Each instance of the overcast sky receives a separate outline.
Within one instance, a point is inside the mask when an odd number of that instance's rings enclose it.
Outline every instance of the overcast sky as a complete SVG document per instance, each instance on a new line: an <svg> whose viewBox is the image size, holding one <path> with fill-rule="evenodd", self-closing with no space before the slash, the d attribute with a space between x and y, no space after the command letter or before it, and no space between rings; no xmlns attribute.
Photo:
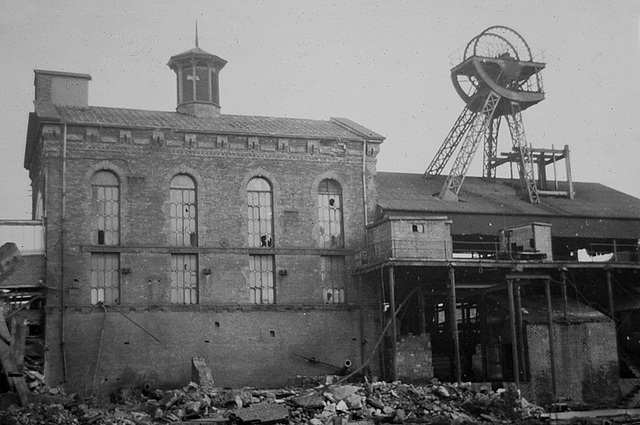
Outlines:
<svg viewBox="0 0 640 425"><path fill-rule="evenodd" d="M29 176L23 165L28 113L33 111L33 69L90 73L89 105L154 110L174 110L176 105L175 74L165 65L171 56L194 47L194 20L198 20L200 47L229 61L220 76L222 113L322 119L347 117L387 137L378 159L378 170L423 173L464 106L451 85L449 74L469 40L491 25L506 25L523 35L537 59L548 64L542 75L547 99L522 113L528 143L541 148L571 146L573 180L601 183L640 198L640 3L634 0L544 1L300 1L120 1L52 1L0 0L0 55L3 75L0 81L0 218L30 218ZM468 174L481 175L481 161L475 160ZM508 151L509 138L499 141L499 151Z"/></svg>

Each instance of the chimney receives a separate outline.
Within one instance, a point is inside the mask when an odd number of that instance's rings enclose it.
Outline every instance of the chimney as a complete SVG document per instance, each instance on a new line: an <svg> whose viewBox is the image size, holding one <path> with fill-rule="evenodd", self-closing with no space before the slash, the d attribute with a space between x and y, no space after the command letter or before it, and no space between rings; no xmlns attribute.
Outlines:
<svg viewBox="0 0 640 425"><path fill-rule="evenodd" d="M87 74L70 73L53 71L39 70L35 70L35 78L34 82L35 88L35 102L48 102L60 106L68 106L82 108L88 107L88 86L91 76Z"/></svg>

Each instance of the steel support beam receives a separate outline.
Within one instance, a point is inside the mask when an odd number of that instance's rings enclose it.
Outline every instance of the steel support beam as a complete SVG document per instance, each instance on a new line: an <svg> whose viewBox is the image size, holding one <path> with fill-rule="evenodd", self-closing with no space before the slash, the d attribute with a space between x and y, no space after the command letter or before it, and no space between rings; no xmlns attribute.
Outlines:
<svg viewBox="0 0 640 425"><path fill-rule="evenodd" d="M442 174L445 166L451 157L474 120L477 114L478 113L472 111L467 107L465 107L457 119L449 133L433 159L424 174L425 177L438 175Z"/></svg>
<svg viewBox="0 0 640 425"><path fill-rule="evenodd" d="M515 385L519 387L520 382L519 377L519 357L517 345L516 319L514 297L514 284L515 284L513 279L507 279L507 284L509 303L510 321L510 325L512 344L513 372Z"/></svg>
<svg viewBox="0 0 640 425"><path fill-rule="evenodd" d="M492 119L500 100L500 96L490 91L487 96L481 112L476 115L471 128L467 134L465 139L455 160L450 173L447 177L440 192L439 197L444 200L457 200L457 196L461 187L472 160L476 152L481 139L487 136L487 129Z"/></svg>
<svg viewBox="0 0 640 425"><path fill-rule="evenodd" d="M527 197L530 203L535 204L539 204L539 196L534 174L533 155L531 149L527 144L520 108L517 103L512 103L512 114L507 115L507 121L511 134L513 150L519 154L518 168L519 172L523 195Z"/></svg>
<svg viewBox="0 0 640 425"><path fill-rule="evenodd" d="M397 336L398 338L397 329L395 287L395 270L394 266L389 266L389 276L390 310L392 325L391 324L392 329L391 356L391 381L397 381L397 366L396 362L397 354Z"/></svg>
<svg viewBox="0 0 640 425"><path fill-rule="evenodd" d="M552 390L553 400L555 401L557 393L557 380L555 362L555 352L554 348L553 327L553 319L552 306L550 286L550 279L545 279L545 289L547 305L547 318L548 322L549 342L550 366L551 375L552 381Z"/></svg>
<svg viewBox="0 0 640 425"><path fill-rule="evenodd" d="M454 345L455 371L456 382L461 383L462 381L461 361L460 352L460 347L457 322L457 302L455 290L456 290L455 275L454 267L449 267L449 297L451 332Z"/></svg>

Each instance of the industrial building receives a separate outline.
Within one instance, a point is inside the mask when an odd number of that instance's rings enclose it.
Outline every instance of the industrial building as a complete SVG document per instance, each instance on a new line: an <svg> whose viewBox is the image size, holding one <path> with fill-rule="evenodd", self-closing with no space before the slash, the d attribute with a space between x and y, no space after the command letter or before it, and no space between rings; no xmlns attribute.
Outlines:
<svg viewBox="0 0 640 425"><path fill-rule="evenodd" d="M390 380L426 382L435 377L446 381L516 382L527 397L538 402L569 400L577 403L633 401L640 384L638 314L640 200L596 183L573 182L570 172L570 149L531 149L516 132L512 151L499 159L496 148L498 117L504 116L517 131L521 111L543 100L542 88L524 88L522 82L537 77L544 65L513 56L477 62L483 37L507 39L512 33L503 29L474 38L469 58L451 72L474 83L477 93L461 95L468 105L426 174L376 172L376 159L385 137L346 118L317 120L221 114L219 74L227 62L197 47L170 58L168 65L176 74L177 109L171 112L90 106L89 97L90 75L35 70L35 111L30 114L24 163L33 187L33 222L26 224L42 229L42 275L2 281L6 300L28 287L45 299L44 305L28 304L40 313L46 383L87 393L106 392L128 385L177 386L191 380L193 357L205 359L218 386L283 386L305 377L352 370ZM485 136L485 175L465 178L470 157ZM466 149L459 166L447 177L440 172L459 143ZM518 165L517 178L497 179L494 168L507 163ZM566 161L566 179L551 178L545 167ZM482 77L499 82L497 86L479 81Z"/></svg>

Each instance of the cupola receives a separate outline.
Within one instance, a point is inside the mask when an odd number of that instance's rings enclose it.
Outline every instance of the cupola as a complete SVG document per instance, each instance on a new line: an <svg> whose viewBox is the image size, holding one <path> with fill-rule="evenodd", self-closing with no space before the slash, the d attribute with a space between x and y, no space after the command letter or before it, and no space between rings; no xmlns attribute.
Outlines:
<svg viewBox="0 0 640 425"><path fill-rule="evenodd" d="M177 75L177 112L198 117L218 117L220 113L219 86L219 72L226 65L227 61L205 51L198 47L198 38L196 32L196 47L173 57L169 60L168 65Z"/></svg>

